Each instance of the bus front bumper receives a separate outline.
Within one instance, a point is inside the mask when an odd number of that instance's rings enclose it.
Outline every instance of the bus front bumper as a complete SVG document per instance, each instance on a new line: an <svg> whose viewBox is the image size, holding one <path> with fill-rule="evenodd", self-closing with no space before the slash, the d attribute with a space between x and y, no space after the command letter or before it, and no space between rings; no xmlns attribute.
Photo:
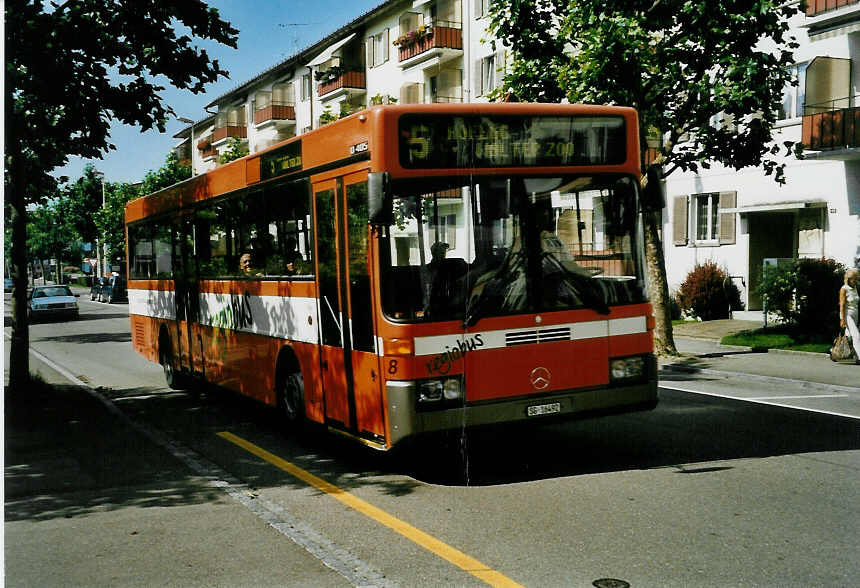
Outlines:
<svg viewBox="0 0 860 588"><path fill-rule="evenodd" d="M416 383L412 381L390 381L386 383L389 421L389 445L393 446L403 439L419 434L502 423L547 421L561 417L573 418L654 409L658 401L656 377L646 382L585 390L580 389L560 391L545 395L523 397L486 402L439 410L417 411Z"/></svg>

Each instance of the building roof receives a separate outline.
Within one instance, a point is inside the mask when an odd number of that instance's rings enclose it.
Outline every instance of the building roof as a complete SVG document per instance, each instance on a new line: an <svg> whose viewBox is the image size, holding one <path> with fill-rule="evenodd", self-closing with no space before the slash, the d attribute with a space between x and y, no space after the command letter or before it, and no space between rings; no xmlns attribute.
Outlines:
<svg viewBox="0 0 860 588"><path fill-rule="evenodd" d="M317 53L323 50L329 45L353 33L369 20L402 0L386 0L355 19L322 39L267 69L228 92L216 98L203 108L209 108L223 102L223 101L249 89L265 78L282 72L299 64L306 59L314 58Z"/></svg>

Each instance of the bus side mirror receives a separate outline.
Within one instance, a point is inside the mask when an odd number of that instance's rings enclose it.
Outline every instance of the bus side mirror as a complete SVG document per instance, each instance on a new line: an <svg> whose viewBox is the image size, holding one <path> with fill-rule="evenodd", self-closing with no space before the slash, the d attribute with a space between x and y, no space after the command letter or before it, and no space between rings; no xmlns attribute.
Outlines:
<svg viewBox="0 0 860 588"><path fill-rule="evenodd" d="M393 224L393 200L390 187L390 174L387 172L370 172L368 175L368 221L371 226L387 226Z"/></svg>
<svg viewBox="0 0 860 588"><path fill-rule="evenodd" d="M652 165L648 167L646 174L647 183L643 190L641 206L644 212L653 212L660 211L666 206L666 200L665 189L662 181L663 177L662 165Z"/></svg>

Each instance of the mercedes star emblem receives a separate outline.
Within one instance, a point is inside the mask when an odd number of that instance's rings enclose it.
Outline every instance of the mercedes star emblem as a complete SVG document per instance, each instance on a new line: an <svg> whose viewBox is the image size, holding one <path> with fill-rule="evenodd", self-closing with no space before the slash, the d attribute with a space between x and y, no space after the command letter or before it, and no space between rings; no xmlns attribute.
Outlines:
<svg viewBox="0 0 860 588"><path fill-rule="evenodd" d="M535 390L542 390L548 387L550 382L551 376L550 372L547 368L541 367L537 367L530 373L530 380L531 384Z"/></svg>

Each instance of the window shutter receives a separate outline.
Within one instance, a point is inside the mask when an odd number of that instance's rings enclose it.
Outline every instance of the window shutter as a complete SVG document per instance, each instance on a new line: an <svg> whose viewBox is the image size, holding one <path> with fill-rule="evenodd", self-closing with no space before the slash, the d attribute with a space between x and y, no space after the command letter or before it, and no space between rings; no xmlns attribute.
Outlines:
<svg viewBox="0 0 860 588"><path fill-rule="evenodd" d="M390 46L390 42L389 31L391 29L386 28L383 33L383 53L381 63L388 61L389 57Z"/></svg>
<svg viewBox="0 0 860 588"><path fill-rule="evenodd" d="M506 67L506 53L505 49L501 49L495 53L495 74L494 76L495 88L501 87Z"/></svg>
<svg viewBox="0 0 860 588"><path fill-rule="evenodd" d="M726 209L734 209L737 204L737 196L735 191L719 193L719 241L720 245L727 244L736 244L736 212L721 212Z"/></svg>
<svg viewBox="0 0 860 588"><path fill-rule="evenodd" d="M370 68L376 65L374 61L373 55L374 37L369 37L366 41L366 67Z"/></svg>
<svg viewBox="0 0 860 588"><path fill-rule="evenodd" d="M483 61L480 59L476 59L473 64L473 76L474 84L475 96L482 96L484 91L483 84Z"/></svg>
<svg viewBox="0 0 860 588"><path fill-rule="evenodd" d="M673 236L675 245L686 245L688 242L688 196L677 196L673 198Z"/></svg>

